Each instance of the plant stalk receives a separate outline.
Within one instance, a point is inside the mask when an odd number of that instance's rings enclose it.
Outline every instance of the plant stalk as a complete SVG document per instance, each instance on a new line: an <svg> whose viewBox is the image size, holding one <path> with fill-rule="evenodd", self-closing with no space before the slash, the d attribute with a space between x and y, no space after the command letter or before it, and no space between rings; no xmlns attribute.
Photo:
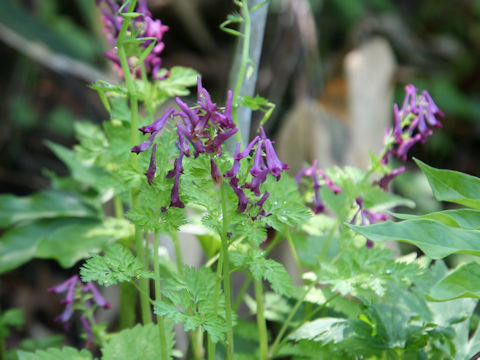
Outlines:
<svg viewBox="0 0 480 360"><path fill-rule="evenodd" d="M154 235L153 256L153 263L155 278L155 298L157 302L161 302L161 276L159 260L159 251L158 253L159 245L159 232L155 231ZM157 325L159 333L161 349L161 360L168 360L167 346L166 335L164 321L163 317L157 315Z"/></svg>
<svg viewBox="0 0 480 360"><path fill-rule="evenodd" d="M255 293L257 308L257 325L259 333L260 351L260 360L267 360L268 356L268 345L267 330L266 323L264 315L264 307L263 290L262 279L254 279L254 283Z"/></svg>
<svg viewBox="0 0 480 360"><path fill-rule="evenodd" d="M128 283L120 283L120 305L119 322L119 326L120 330L132 327L135 323L135 314L136 298L135 289ZM123 219L123 207L122 202L120 197L117 193L114 197L114 209L115 215L117 219Z"/></svg>
<svg viewBox="0 0 480 360"><path fill-rule="evenodd" d="M122 23L122 27L119 33L117 43L118 53L128 92L131 114L131 147L137 145L139 141L138 126L138 102L135 85L132 78L124 46L123 40L130 22L130 18L125 17ZM149 285L147 279L140 279L140 288L143 290L140 294L140 299L142 318L144 324L152 322L150 307L148 299ZM140 229L135 227L135 244L137 256L146 269L147 269L144 252L143 235ZM132 203L132 207L138 207L140 204L139 194L138 189L132 189L131 193ZM127 12L133 12L136 4L136 0L132 0L129 5ZM138 167L138 160L135 154L132 154L132 162L135 167Z"/></svg>
<svg viewBox="0 0 480 360"><path fill-rule="evenodd" d="M227 351L227 360L234 360L234 349L233 326L232 320L231 297L230 271L229 266L228 239L227 235L229 227L229 220L227 217L227 205L226 184L221 185L222 219L223 227L221 237L222 244L221 249L221 258L223 258L223 279L225 298L225 307L227 327L229 329L227 333L227 341L226 345Z"/></svg>
<svg viewBox="0 0 480 360"><path fill-rule="evenodd" d="M269 353L269 358L273 358L279 349L279 344L282 338L294 316L300 307L305 298L310 291L315 285L316 281L312 281L312 282L301 297L297 301L286 320L285 321L276 337L272 346Z"/></svg>

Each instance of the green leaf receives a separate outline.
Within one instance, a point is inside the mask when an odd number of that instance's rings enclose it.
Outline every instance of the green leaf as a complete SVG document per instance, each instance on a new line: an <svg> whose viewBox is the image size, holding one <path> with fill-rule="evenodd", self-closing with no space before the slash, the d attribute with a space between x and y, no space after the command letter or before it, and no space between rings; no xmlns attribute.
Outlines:
<svg viewBox="0 0 480 360"><path fill-rule="evenodd" d="M66 268L72 267L75 263L82 259L90 257L92 253L100 252L106 244L125 238L132 236L132 227L125 219L107 218L101 221L88 219L71 219L71 222L65 225L61 224L50 234L42 238L38 245L35 257L43 258L54 259L62 266Z"/></svg>
<svg viewBox="0 0 480 360"><path fill-rule="evenodd" d="M256 97L249 96L251 95L246 95L241 98L241 106L248 107L252 110L254 111L262 109L269 106L270 102L265 98L264 98L259 95L254 96Z"/></svg>
<svg viewBox="0 0 480 360"><path fill-rule="evenodd" d="M390 221L368 226L361 226L347 225L358 233L372 240L381 242L390 240L408 242L418 247L428 256L434 259L440 259L454 253L459 253L470 254L480 256L480 232L475 230L468 230L447 226L440 222L428 219L413 219L395 223Z"/></svg>
<svg viewBox="0 0 480 360"><path fill-rule="evenodd" d="M0 238L0 274L9 271L25 263L35 257L56 259L64 267L72 267L78 260L89 257L92 252L99 252L107 242L115 241L131 235L131 226L127 221L108 218L102 221L89 218L58 218L56 219L41 219L18 226L4 233Z"/></svg>
<svg viewBox="0 0 480 360"><path fill-rule="evenodd" d="M293 296L293 285L290 276L282 264L270 259L265 259L263 253L259 250L254 250L246 254L236 251L231 253L232 263L240 267L248 267L251 272L253 277L258 280L263 278L269 282L272 288L276 293L290 297Z"/></svg>
<svg viewBox="0 0 480 360"><path fill-rule="evenodd" d="M349 324L348 320L340 318L321 318L310 322L307 322L289 336L288 338L295 341L307 339L308 340L312 340L326 344L331 342L338 343L344 340L347 335L349 328Z"/></svg>
<svg viewBox="0 0 480 360"><path fill-rule="evenodd" d="M392 215L400 219L405 220L417 218L418 219L430 219L438 221L448 226L459 227L470 230L475 230L480 228L480 210L472 209L456 209L452 210L446 210L418 216L410 214L403 214L393 213Z"/></svg>
<svg viewBox="0 0 480 360"><path fill-rule="evenodd" d="M134 328L124 330L112 337L110 341L102 348L103 360L158 360L162 350L156 326L152 324L143 325L137 324ZM166 328L167 334L167 355L171 356L174 345L172 327L171 325Z"/></svg>
<svg viewBox="0 0 480 360"><path fill-rule="evenodd" d="M155 84L162 94L167 97L184 96L189 94L188 87L196 85L197 81L198 72L196 70L189 68L176 66L172 68L171 67L169 76L165 79L161 81L157 81Z"/></svg>
<svg viewBox="0 0 480 360"><path fill-rule="evenodd" d="M71 150L58 144L47 141L46 144L54 153L57 157L65 163L69 169L73 178L78 181L82 183L90 185L94 188L99 190L98 183L99 185L99 181L105 174L103 170L85 162L77 158L76 154Z"/></svg>
<svg viewBox="0 0 480 360"><path fill-rule="evenodd" d="M155 302L154 311L157 315L172 319L176 323L183 322L185 331L189 331L199 327L208 332L212 341L217 342L224 339L227 329L225 320L224 301L224 296L220 292L216 306L214 304L216 276L210 269L203 267L198 270L184 266L182 275L176 275L175 277L162 279L162 291L165 298L161 301Z"/></svg>
<svg viewBox="0 0 480 360"><path fill-rule="evenodd" d="M153 273L146 270L140 260L133 256L129 250L120 244L110 244L105 250L104 257L96 254L83 265L80 271L83 282L95 281L104 286L108 286L122 282L129 282L139 278L153 278Z"/></svg>
<svg viewBox="0 0 480 360"><path fill-rule="evenodd" d="M476 209L480 209L480 179L470 175L455 171L438 169L431 167L417 159L415 159L417 164L425 174L429 182L436 199L440 201L445 201L452 202Z"/></svg>
<svg viewBox="0 0 480 360"><path fill-rule="evenodd" d="M460 266L435 284L431 289L429 294L427 295L430 300L437 301L446 301L465 297L480 298L480 264L476 262L470 262Z"/></svg>
<svg viewBox="0 0 480 360"><path fill-rule="evenodd" d="M45 350L36 351L35 353L29 353L21 351L17 352L19 360L76 360L92 360L93 358L92 354L88 350L83 350L79 351L71 347L64 347L61 349L53 348Z"/></svg>
<svg viewBox="0 0 480 360"><path fill-rule="evenodd" d="M9 194L4 194L0 195L0 227L7 227L21 221L32 220L43 218L68 217L94 217L99 214L93 207L81 200L81 198L74 194L62 191L48 190L29 196L22 197Z"/></svg>
<svg viewBox="0 0 480 360"><path fill-rule="evenodd" d="M25 322L25 320L22 309L15 308L13 309L9 309L4 312L0 318L0 336L5 337L9 335L10 333L9 327L16 327L18 330Z"/></svg>

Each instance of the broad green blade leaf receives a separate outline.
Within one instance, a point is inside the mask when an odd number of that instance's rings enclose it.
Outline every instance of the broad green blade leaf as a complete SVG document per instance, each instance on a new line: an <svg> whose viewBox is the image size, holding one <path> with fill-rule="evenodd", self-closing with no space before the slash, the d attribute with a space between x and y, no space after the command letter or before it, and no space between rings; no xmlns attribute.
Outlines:
<svg viewBox="0 0 480 360"><path fill-rule="evenodd" d="M100 252L106 244L128 237L132 235L132 229L130 224L123 219L108 218L102 221L81 219L72 219L70 224L60 227L46 237L42 238L37 249L35 256L41 258L48 258L57 260L61 266L67 268L71 267L78 261L89 257L94 253Z"/></svg>
<svg viewBox="0 0 480 360"><path fill-rule="evenodd" d="M430 184L434 195L437 200L457 203L471 208L480 209L480 179L470 175L455 171L438 169L431 167L417 159L415 159L417 164L425 174Z"/></svg>
<svg viewBox="0 0 480 360"><path fill-rule="evenodd" d="M470 254L480 256L480 231L450 227L438 221L427 219L415 219L394 223L390 221L368 226L360 226L348 225L353 230L371 240L380 242L393 240L407 242L417 246L428 256L434 259L440 259L454 253L459 253Z"/></svg>
<svg viewBox="0 0 480 360"><path fill-rule="evenodd" d="M45 350L36 351L35 353L29 353L21 351L17 352L19 360L83 360L92 360L93 358L92 354L88 350L83 350L79 351L71 347L65 347L61 349L53 348Z"/></svg>
<svg viewBox="0 0 480 360"><path fill-rule="evenodd" d="M66 217L94 217L98 216L98 212L91 206L82 201L83 200L74 194L66 192L52 190L48 190L29 196L22 197L9 194L4 194L0 195L0 227L7 227L21 221L38 219L43 218Z"/></svg>
<svg viewBox="0 0 480 360"><path fill-rule="evenodd" d="M85 218L59 218L55 219L41 219L18 226L4 233L0 238L0 273L4 273L21 265L35 257L56 259L64 267L72 267L78 260L89 257L93 253L100 252L105 244L122 238L131 236L132 232L131 226L127 221L110 218L101 221L97 219Z"/></svg>
<svg viewBox="0 0 480 360"><path fill-rule="evenodd" d="M476 262L468 262L470 263L463 264L438 282L431 288L430 292L427 296L434 301L446 301L465 297L480 298L480 264Z"/></svg>
<svg viewBox="0 0 480 360"><path fill-rule="evenodd" d="M456 209L454 210L446 210L418 216L409 214L405 214L391 213L395 217L403 220L414 219L430 219L438 221L443 223L448 226L459 227L470 230L475 230L480 228L480 210L472 209Z"/></svg>
<svg viewBox="0 0 480 360"><path fill-rule="evenodd" d="M102 348L103 360L158 360L161 353L161 347L158 334L158 330L154 324L143 325L138 324L133 328L124 330L112 337L110 341ZM172 328L174 327L170 324L167 328L167 354L171 355L174 344Z"/></svg>
<svg viewBox="0 0 480 360"><path fill-rule="evenodd" d="M75 152L67 148L55 143L47 141L46 144L55 154L56 156L66 164L70 171L73 178L81 183L89 185L97 189L99 189L100 180L105 174L103 170L99 168L86 163L77 158Z"/></svg>
<svg viewBox="0 0 480 360"><path fill-rule="evenodd" d="M331 342L338 343L344 340L349 325L348 320L340 318L322 318L309 322L307 322L289 336L289 339L297 341L305 339L312 340L326 344Z"/></svg>
<svg viewBox="0 0 480 360"><path fill-rule="evenodd" d="M41 238L54 231L58 225L57 221L53 220L38 220L31 223L16 227L4 233L0 238L0 274L7 272L17 267L22 265L30 260L34 257Z"/></svg>

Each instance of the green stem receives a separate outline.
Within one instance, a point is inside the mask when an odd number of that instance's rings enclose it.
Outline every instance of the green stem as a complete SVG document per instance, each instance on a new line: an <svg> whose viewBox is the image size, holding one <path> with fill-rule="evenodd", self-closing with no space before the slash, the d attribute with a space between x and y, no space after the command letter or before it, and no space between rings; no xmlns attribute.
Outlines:
<svg viewBox="0 0 480 360"><path fill-rule="evenodd" d="M274 357L279 348L279 344L282 338L294 316L300 307L305 298L310 291L315 285L315 280L309 286L301 297L297 301L290 313L276 337L272 346L269 353L269 359Z"/></svg>
<svg viewBox="0 0 480 360"><path fill-rule="evenodd" d="M308 321L316 314L323 309L332 301L337 297L340 295L336 294L331 297L323 304L313 311L309 312L305 317L303 321L292 329L287 336L286 335L282 341L280 341L278 348L280 349L283 344L289 337L292 334L296 331Z"/></svg>
<svg viewBox="0 0 480 360"><path fill-rule="evenodd" d="M320 254L320 258L325 258L327 254L328 250L329 247L334 234L341 222L340 218L338 218L330 230L330 231L321 250Z"/></svg>
<svg viewBox="0 0 480 360"><path fill-rule="evenodd" d="M201 327L200 326L196 329L191 331L190 334L190 340L192 347L193 356L194 360L199 360L203 359L204 350L203 345L203 332Z"/></svg>
<svg viewBox="0 0 480 360"><path fill-rule="evenodd" d="M184 274L183 273L183 259L179 241L177 232L176 231L172 231L171 233L171 237L174 245L176 260L177 269L180 275Z"/></svg>
<svg viewBox="0 0 480 360"><path fill-rule="evenodd" d="M128 283L120 283L120 303L119 326L120 330L132 327L135 323L135 314L136 298L135 289Z"/></svg>
<svg viewBox="0 0 480 360"><path fill-rule="evenodd" d="M243 298L251 283L253 279L251 274L249 273L242 286L242 287L239 292L232 308L232 310L236 313L237 313L242 302Z"/></svg>
<svg viewBox="0 0 480 360"><path fill-rule="evenodd" d="M238 73L237 79L234 90L233 95L233 107L232 116L233 120L237 127L239 127L238 120L238 104L240 93L245 77L246 70L249 57L249 53L251 33L251 22L249 10L247 0L242 0L241 2L243 10L244 25L243 42L241 60ZM242 135L240 130L236 133L236 137L237 143L239 140L243 147L242 140Z"/></svg>
<svg viewBox="0 0 480 360"><path fill-rule="evenodd" d="M119 34L117 42L118 53L128 92L131 114L131 147L137 145L139 141L138 126L138 102L135 85L132 78L124 46L123 40L130 22L130 18L126 17L123 20L122 27ZM142 318L143 323L149 323L152 321L150 307L147 295L149 292L149 284L147 279L140 279L140 288L143 290L140 294L140 299ZM145 268L147 268L144 251L143 236L142 232L135 226L135 243L137 256ZM139 207L140 202L138 189L132 189L131 193L132 201L132 207ZM135 9L136 0L131 0L127 11L131 12ZM132 154L132 163L134 167L138 167L138 160L135 154Z"/></svg>
<svg viewBox="0 0 480 360"><path fill-rule="evenodd" d="M159 232L155 231L154 235L153 256L153 263L155 278L155 298L157 302L161 302L161 277L159 259ZM161 316L157 316L157 325L159 333L161 349L161 360L165 360L168 359L167 344L164 320Z"/></svg>
<svg viewBox="0 0 480 360"><path fill-rule="evenodd" d="M226 185L222 183L221 188L222 216L222 221L223 227L221 237L222 244L221 249L221 258L223 258L223 279L225 298L225 307L227 327L228 328L226 348L227 350L227 360L234 360L234 349L233 326L232 320L231 297L231 290L229 266L228 241L227 233L229 228L227 205Z"/></svg>
<svg viewBox="0 0 480 360"><path fill-rule="evenodd" d="M119 326L120 329L124 329L132 327L135 323L135 314L136 298L135 289L128 283L120 283L120 303ZM120 197L117 193L114 197L114 207L115 215L117 219L123 219L123 207L122 202Z"/></svg>
<svg viewBox="0 0 480 360"><path fill-rule="evenodd" d="M221 282L222 278L223 260L223 256L221 256L221 252L217 263L216 276L216 281L214 295L214 308L217 309L218 304L218 300L220 289ZM216 345L211 341L210 336L208 336L208 359L211 360L215 360L215 349Z"/></svg>
<svg viewBox="0 0 480 360"><path fill-rule="evenodd" d="M287 237L288 243L290 247L291 252L298 269L300 277L303 273L303 268L300 261L295 247L293 241L290 231L290 229L287 229L286 235Z"/></svg>
<svg viewBox="0 0 480 360"><path fill-rule="evenodd" d="M235 313L237 313L240 306L242 302L244 296L250 285L252 281L252 277L250 273L248 273L247 277L240 291L239 292L232 308ZM264 252L266 257L273 249L282 239L282 235L279 231L275 235L273 240L269 243Z"/></svg>
<svg viewBox="0 0 480 360"><path fill-rule="evenodd" d="M266 323L264 315L264 307L263 292L262 279L254 279L254 284L256 301L257 305L257 325L259 333L260 351L260 360L267 360L268 354L268 343Z"/></svg>

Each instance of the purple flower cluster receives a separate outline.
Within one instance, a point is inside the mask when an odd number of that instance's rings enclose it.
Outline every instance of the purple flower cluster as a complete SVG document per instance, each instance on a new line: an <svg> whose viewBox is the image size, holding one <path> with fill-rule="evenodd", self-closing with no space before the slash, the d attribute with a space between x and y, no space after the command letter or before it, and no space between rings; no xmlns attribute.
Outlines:
<svg viewBox="0 0 480 360"><path fill-rule="evenodd" d="M223 176L230 179L229 183L237 196L239 201L238 206L238 212L242 213L246 210L247 206L250 202L242 189L250 189L256 196L261 197L253 206L259 207L259 211L256 217L261 216L266 216L263 205L269 196L269 191L261 194L260 189L260 185L266 181L268 174L272 174L278 181L282 172L290 167L286 164L282 163L274 150L272 141L266 137L263 127L260 127L260 136L256 136L247 146L243 151L240 151L240 143L237 143L235 153L233 154L234 162L232 168ZM239 181L238 174L240 167L240 161L248 156L256 144L257 146L251 167L249 171L252 180L240 186Z"/></svg>
<svg viewBox="0 0 480 360"><path fill-rule="evenodd" d="M334 184L332 180L326 175L325 171L321 168L317 167L317 160L314 160L310 167L304 166L297 174L295 178L297 184L300 184L301 179L303 176L312 178L313 182L314 199L313 206L315 215L316 214L323 212L325 208L325 205L320 196L320 190L321 186L319 176L320 175L323 180L324 185L330 189L336 194L342 193L340 187Z"/></svg>
<svg viewBox="0 0 480 360"><path fill-rule="evenodd" d="M381 160L382 164L387 164L390 156L396 157L404 162L406 161L408 152L412 146L419 142L424 143L433 132L428 126L440 128L442 125L437 118L445 115L436 105L428 92L424 90L419 94L415 86L409 83L405 88L406 94L401 108L399 109L397 104L394 104L394 117L395 121L393 130L387 129L385 139L385 150ZM404 171L405 167L403 166L386 175L379 181L379 185L386 190L390 181L396 176Z"/></svg>
<svg viewBox="0 0 480 360"><path fill-rule="evenodd" d="M135 12L141 14L133 19L132 22L137 39L146 38L154 38L155 40L150 39L142 42L141 47L146 48L151 45L152 41L156 41L154 47L144 60L145 69L152 79L162 80L165 76L160 76L160 70L162 62L160 55L165 46L162 40L164 34L169 28L161 23L161 21L152 19L152 15L147 7L147 0L139 0L136 6ZM119 75L123 76L117 51L117 42L119 33L123 23L123 17L119 15L120 11L127 12L127 6L121 6L114 0L96 0L96 5L101 6L102 20L104 24L104 32L111 48L105 52L105 56L114 63L115 68ZM140 72L135 63L132 57L128 61L133 70L132 72L134 76L138 76Z"/></svg>
<svg viewBox="0 0 480 360"><path fill-rule="evenodd" d="M360 221L362 226L388 220L388 215L384 214L376 213L364 208L363 198L359 197L355 201L359 208L350 222L350 224L355 224L357 220L358 215L360 214ZM367 239L366 245L368 248L372 248L374 244L370 239Z"/></svg>
<svg viewBox="0 0 480 360"><path fill-rule="evenodd" d="M223 143L238 131L232 119L232 91L228 92L226 106L223 111L212 101L209 93L202 85L201 78L198 76L197 87L197 105L191 108L177 97L176 102L181 111L174 114L175 110L173 107L167 110L165 114L153 123L139 129L144 134L150 134L147 140L132 148L131 152L139 153L145 151L153 146L149 167L146 174L149 184L152 184L156 170L155 159L156 146L152 144L156 136L165 125L167 121L172 115L180 120L176 123L177 137L176 145L179 151L179 155L175 160L173 169L167 174L167 178L174 178L174 184L172 189L170 206L181 208L185 207L179 196L179 180L183 170L183 157L191 157L191 146L193 150L193 155L196 159L200 154L210 154L211 173L213 181L217 184L221 183L222 177L215 161L215 156L221 156Z"/></svg>
<svg viewBox="0 0 480 360"><path fill-rule="evenodd" d="M83 296L78 297L78 293L86 295L90 295L84 302L86 308L92 308L90 297L96 305L107 309L111 307L111 304L105 300L93 283L89 282L83 284L77 275L75 275L58 285L48 289L49 292L57 294L66 292L65 298L61 300L61 304L65 305L64 311L53 320L57 322L62 322L67 330L70 328L70 321L74 312L74 305L82 302ZM91 343L94 341L90 322L83 314L80 318L88 337L88 342Z"/></svg>

